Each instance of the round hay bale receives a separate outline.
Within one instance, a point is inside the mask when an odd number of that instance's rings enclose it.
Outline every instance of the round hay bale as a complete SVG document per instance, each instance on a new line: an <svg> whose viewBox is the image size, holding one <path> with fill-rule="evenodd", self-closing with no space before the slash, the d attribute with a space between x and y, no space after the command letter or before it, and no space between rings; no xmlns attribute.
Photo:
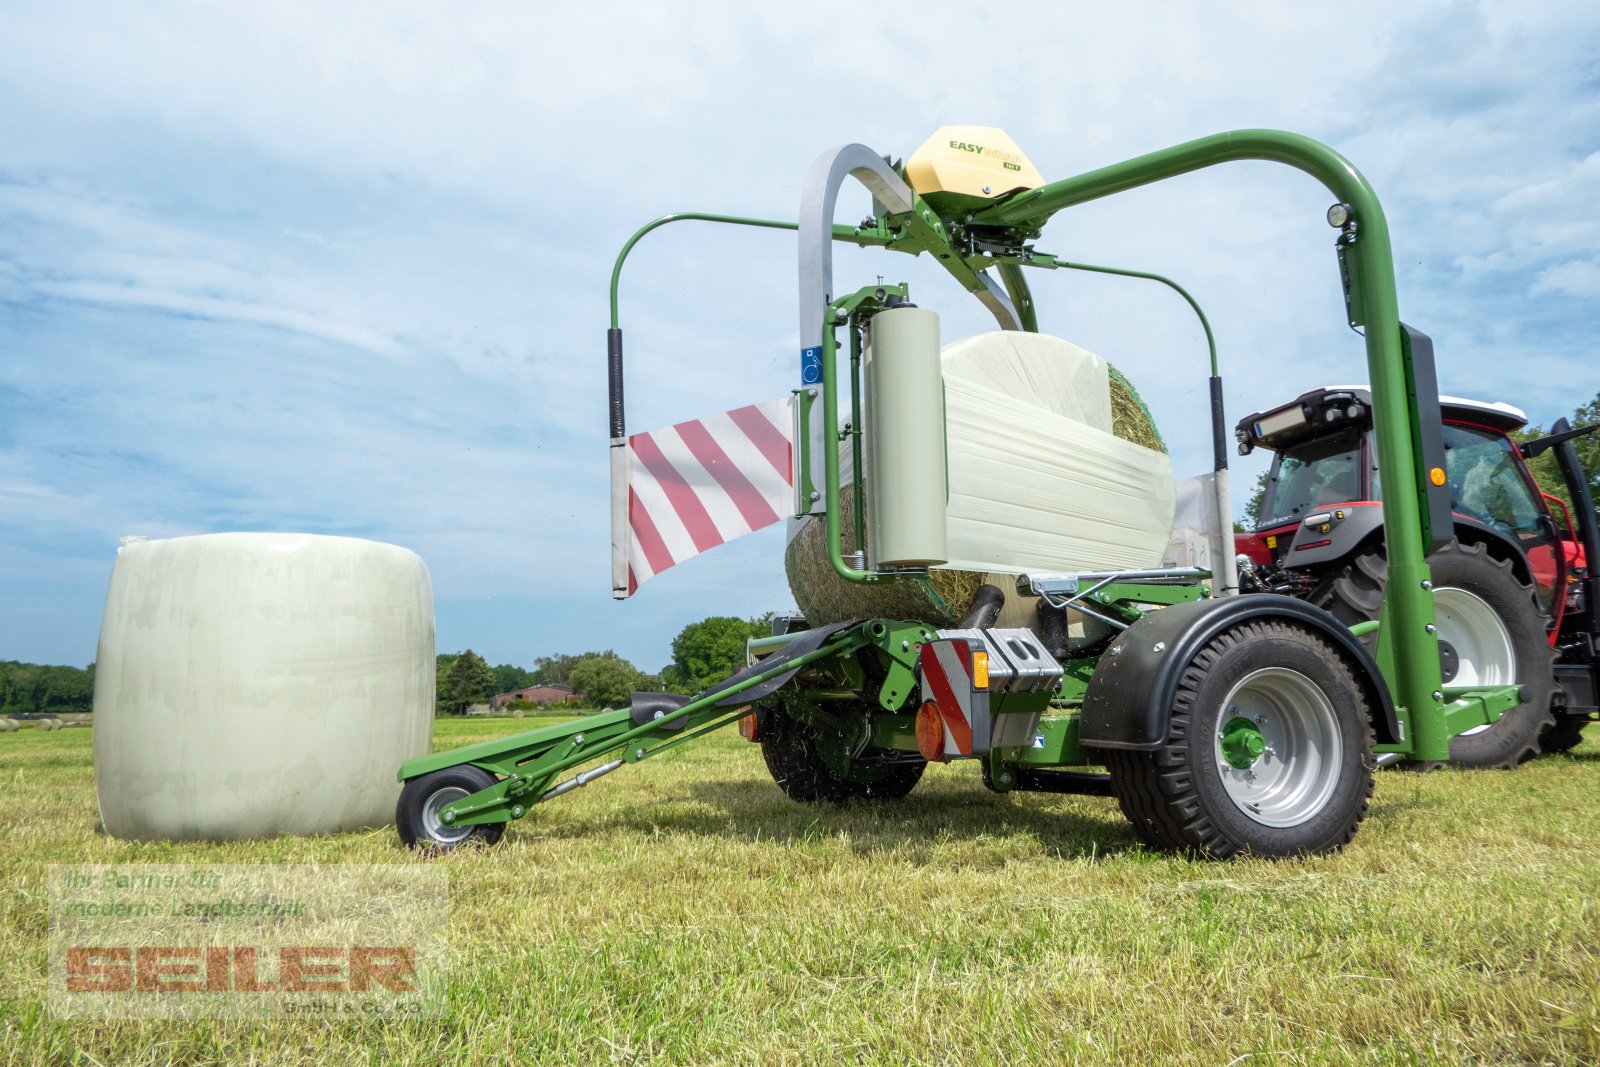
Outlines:
<svg viewBox="0 0 1600 1067"><path fill-rule="evenodd" d="M9 718L0 719L0 732L14 732L19 729L19 725L16 720Z"/></svg>
<svg viewBox="0 0 1600 1067"><path fill-rule="evenodd" d="M805 517L787 546L784 559L786 575L798 609L812 627L863 618L884 618L913 620L941 627L954 626L967 612L980 586L994 584L1007 594L1007 606L999 624L1016 626L1031 625L1032 603L1018 604L1013 576L937 568L931 569L926 577L871 584L848 582L834 571L827 551L825 522L818 516ZM1146 406L1130 382L1112 365L1109 370L1113 434L1123 440L1165 453L1167 448ZM841 547L847 557L855 548L855 496L848 484L841 491ZM1025 607L1026 621L1017 615Z"/></svg>
<svg viewBox="0 0 1600 1067"><path fill-rule="evenodd" d="M45 732L49 731L54 728L50 719L37 719L34 723L34 727L36 731Z"/></svg>

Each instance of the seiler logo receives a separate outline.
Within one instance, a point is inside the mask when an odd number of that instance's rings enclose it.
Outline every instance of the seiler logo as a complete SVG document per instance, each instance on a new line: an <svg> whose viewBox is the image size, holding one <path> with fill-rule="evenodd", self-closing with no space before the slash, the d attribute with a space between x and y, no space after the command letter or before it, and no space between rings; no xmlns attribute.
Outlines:
<svg viewBox="0 0 1600 1067"><path fill-rule="evenodd" d="M305 993L390 991L406 993L417 992L415 951L408 947L315 945L263 949L253 946L165 946L73 946L67 950L67 991L85 993L175 993L276 992Z"/></svg>

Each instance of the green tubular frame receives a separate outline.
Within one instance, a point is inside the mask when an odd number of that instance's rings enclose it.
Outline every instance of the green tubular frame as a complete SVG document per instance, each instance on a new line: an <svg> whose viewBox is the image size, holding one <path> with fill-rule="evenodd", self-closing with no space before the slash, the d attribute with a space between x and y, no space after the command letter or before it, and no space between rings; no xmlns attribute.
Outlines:
<svg viewBox="0 0 1600 1067"><path fill-rule="evenodd" d="M619 309L619 291L621 271L628 256L641 239L652 231L671 223L683 221L698 221L745 227L794 231L798 229L798 223L758 218L697 212L681 212L660 217L639 228L625 243L614 261L609 290L610 324L613 329L620 328ZM863 247L883 247L891 244L892 240L888 233L836 224L833 228L834 240Z"/></svg>
<svg viewBox="0 0 1600 1067"><path fill-rule="evenodd" d="M973 215L972 223L1037 231L1055 213L1063 209L1227 162L1253 160L1286 164L1317 178L1338 200L1350 206L1358 230L1344 253L1351 262L1351 298L1362 310L1378 452L1386 489L1382 503L1389 568L1383 611L1384 629L1393 653L1385 667L1402 722L1409 725L1405 748L1421 760L1448 759L1449 725L1446 720L1429 572L1423 544L1417 417L1402 345L1390 234L1380 202L1363 175L1336 151L1305 136L1274 130L1242 130L1202 138L1027 191Z"/></svg>

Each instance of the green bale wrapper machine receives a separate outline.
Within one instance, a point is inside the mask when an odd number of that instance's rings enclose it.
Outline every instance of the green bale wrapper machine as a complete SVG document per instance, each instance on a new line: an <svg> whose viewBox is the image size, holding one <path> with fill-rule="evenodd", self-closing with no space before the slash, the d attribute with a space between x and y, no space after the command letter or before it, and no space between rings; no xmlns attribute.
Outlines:
<svg viewBox="0 0 1600 1067"><path fill-rule="evenodd" d="M959 619L862 618L816 625L789 618L772 637L751 642L749 666L693 697L638 693L631 707L407 762L396 823L405 844L442 848L499 838L505 825L537 804L733 723L760 746L777 785L798 801L896 798L912 790L930 760L975 759L988 788L1114 795L1144 842L1219 857L1304 855L1339 849L1364 819L1379 760L1445 761L1451 736L1495 722L1519 701L1518 688L1445 689L1426 556L1450 535L1450 501L1442 486L1438 405L1430 344L1399 321L1389 234L1380 203L1360 172L1326 145L1282 131L1222 133L1049 184L1001 137L942 132L920 176L859 144L820 156L805 183L798 224L697 213L661 218L633 236L616 265L643 235L668 221L697 220L799 231L801 382L795 392L791 522L820 522L832 575L863 588L922 581L951 558L942 511L957 461L942 401L936 316L912 303L905 285L878 284L841 293L832 280L832 241L931 256L992 313L1003 331L1038 332L1026 269L1088 269L1148 278L1154 275L1074 263L1035 249L1047 223L1066 208L1204 168L1239 160L1277 161L1311 174L1333 194L1337 257L1350 323L1365 335L1389 572L1381 619L1349 629L1321 608L1283 595L1238 593L1231 546L1212 554L1214 573L1188 565L1043 570L1024 559L1005 576L1013 589L981 588ZM623 445L622 353L614 274L609 345L614 479ZM1227 537L1225 429L1214 352L1211 381L1217 537ZM837 193L851 179L871 191L874 214L857 227L833 223ZM1007 604L1026 608L1024 625L997 624Z"/></svg>

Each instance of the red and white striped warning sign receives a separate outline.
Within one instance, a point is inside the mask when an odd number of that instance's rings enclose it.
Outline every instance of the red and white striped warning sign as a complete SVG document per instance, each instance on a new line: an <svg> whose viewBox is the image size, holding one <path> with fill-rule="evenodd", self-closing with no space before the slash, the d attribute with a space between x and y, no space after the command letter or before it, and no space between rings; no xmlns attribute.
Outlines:
<svg viewBox="0 0 1600 1067"><path fill-rule="evenodd" d="M613 591L617 599L632 595L644 582L672 566L720 544L775 523L791 511L792 398L786 397L627 437L624 478L614 457L613 482L614 535L613 556ZM615 544L619 533L625 543Z"/></svg>
<svg viewBox="0 0 1600 1067"><path fill-rule="evenodd" d="M917 720L917 737L923 757L934 760L985 753L989 748L988 653L982 644L958 638L930 641L920 649L921 694L923 701Z"/></svg>

